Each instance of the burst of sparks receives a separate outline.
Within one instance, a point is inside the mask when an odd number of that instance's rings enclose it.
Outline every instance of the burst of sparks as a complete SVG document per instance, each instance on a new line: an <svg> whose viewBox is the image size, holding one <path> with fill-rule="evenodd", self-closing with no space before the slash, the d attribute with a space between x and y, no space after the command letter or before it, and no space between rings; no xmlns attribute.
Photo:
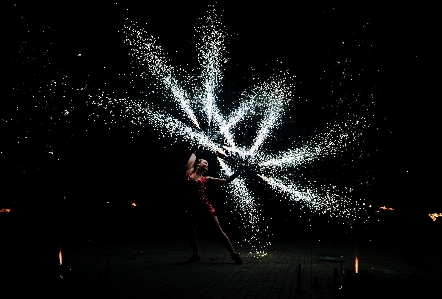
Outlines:
<svg viewBox="0 0 442 299"><path fill-rule="evenodd" d="M269 141L276 129L280 128L294 89L289 73L280 73L260 82L242 93L240 98L235 102L236 106L227 113L223 112L223 102L218 96L222 87L223 73L223 65L226 61L225 52L225 29L212 6L202 24L196 29L200 36L200 41L197 45L197 59L199 67L189 73L172 65L157 40L135 24L130 23L124 27L125 41L136 64L142 68L138 76L144 79L154 78L157 82L151 91L156 92L160 91L167 102L166 108L161 108L146 99L120 98L104 93L94 102L116 113L116 109L121 109L120 114L139 125L148 124L159 132L161 136L171 138L176 142L186 142L193 145L203 144L220 154L218 161L221 166L222 176L230 176L238 164L243 164L276 191L292 202L298 202L317 213L354 219L363 206L362 201L354 201L347 195L351 190L337 192L334 186L318 186L311 183L298 183L293 174L302 166L325 157L338 155L347 146L361 136L360 129L368 125L365 119L349 115L346 121L329 125L326 132L317 135L299 146L292 146L280 152L273 152ZM268 229L259 224L262 220L261 210L246 179L241 176L226 187L227 194L241 218L242 225L248 232L244 240L252 245L255 253L261 253L270 242L260 239L260 235ZM196 79L190 74L199 73Z"/></svg>

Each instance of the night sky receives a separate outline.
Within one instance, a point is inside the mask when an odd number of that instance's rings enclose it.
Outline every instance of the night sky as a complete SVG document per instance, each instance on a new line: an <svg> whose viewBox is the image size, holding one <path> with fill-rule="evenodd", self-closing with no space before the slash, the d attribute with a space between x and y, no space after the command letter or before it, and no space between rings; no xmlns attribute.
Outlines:
<svg viewBox="0 0 442 299"><path fill-rule="evenodd" d="M3 179L0 208L43 212L65 204L76 206L99 206L108 203L129 207L132 201L145 206L167 205L153 193L159 191L167 198L179 198L176 181L181 179L183 167L190 153L190 147L161 139L151 128L133 125L117 115L113 124L109 124L109 114L91 105L91 97L99 95L99 90L132 93L134 88L148 88L142 82L130 83L132 66L121 30L127 18L140 24L159 41L176 66L195 65L195 24L205 13L207 5L163 2L130 4L126 1L103 5L69 1L55 2L48 4L2 4L4 77L2 81L5 92L0 105L0 166ZM370 116L370 129L365 132L361 146L335 161L325 161L320 174L312 168L311 175L316 179L328 182L336 169L345 174L336 183L356 188L356 194L375 206L382 205L425 213L442 212L438 189L440 158L438 151L438 87L440 46L438 40L440 23L435 16L436 7L406 4L388 7L380 4L326 5L300 4L273 0L269 5L237 6L220 1L215 6L226 26L228 58L222 96L234 96L252 84L252 77L265 78L276 70L287 70L295 77L295 88L290 113L295 122L293 129L279 134L289 139L306 139L322 128L334 112L338 97L370 99L370 108L354 106L356 111ZM341 87L343 70L349 76Z"/></svg>

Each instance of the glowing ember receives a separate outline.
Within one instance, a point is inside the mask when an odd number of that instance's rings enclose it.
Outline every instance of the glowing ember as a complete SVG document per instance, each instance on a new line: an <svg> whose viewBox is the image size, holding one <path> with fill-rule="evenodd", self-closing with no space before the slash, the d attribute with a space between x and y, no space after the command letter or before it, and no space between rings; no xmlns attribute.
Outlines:
<svg viewBox="0 0 442 299"><path fill-rule="evenodd" d="M357 275L358 271L358 259L359 258L355 257L355 272Z"/></svg>
<svg viewBox="0 0 442 299"><path fill-rule="evenodd" d="M136 206L138 205L134 202L132 202L132 206Z"/></svg>
<svg viewBox="0 0 442 299"><path fill-rule="evenodd" d="M395 209L393 208L389 208L385 206L380 206L379 209L382 210L389 210L390 211Z"/></svg>
<svg viewBox="0 0 442 299"><path fill-rule="evenodd" d="M5 208L1 209L0 208L0 212L11 212L11 209Z"/></svg>
<svg viewBox="0 0 442 299"><path fill-rule="evenodd" d="M436 221L437 216L438 217L442 217L442 213L436 214L438 213L431 213L433 214L428 214L429 217L434 221Z"/></svg>

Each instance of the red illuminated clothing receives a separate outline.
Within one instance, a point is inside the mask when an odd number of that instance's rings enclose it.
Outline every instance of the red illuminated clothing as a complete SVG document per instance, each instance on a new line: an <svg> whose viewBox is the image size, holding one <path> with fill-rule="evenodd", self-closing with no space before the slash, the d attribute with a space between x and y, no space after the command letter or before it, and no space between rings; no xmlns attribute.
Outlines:
<svg viewBox="0 0 442 299"><path fill-rule="evenodd" d="M189 177L195 172L191 171L187 176L187 180L189 185L191 194L187 211L192 217L196 217L198 218L205 215L216 216L215 210L205 194L205 191L207 187L206 181L206 177L204 176L197 180L193 180Z"/></svg>

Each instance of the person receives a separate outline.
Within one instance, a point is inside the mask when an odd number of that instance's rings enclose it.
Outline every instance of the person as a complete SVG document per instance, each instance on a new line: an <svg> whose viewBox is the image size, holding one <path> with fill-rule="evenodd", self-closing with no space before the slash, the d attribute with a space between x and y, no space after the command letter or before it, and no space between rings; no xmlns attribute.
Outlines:
<svg viewBox="0 0 442 299"><path fill-rule="evenodd" d="M230 253L232 258L236 264L242 264L242 261L238 253L236 253L229 239L222 229L218 221L215 210L205 193L206 188L211 185L222 185L227 184L237 177L240 172L238 172L226 179L204 176L209 166L207 160L203 159L197 159L196 155L200 153L202 149L199 149L192 153L186 165L186 183L188 188L186 212L189 218L190 222L189 242L193 253L192 257L189 258L189 262L196 262L200 261L199 244L195 234L200 220L206 217L211 220L215 227L217 236L222 244Z"/></svg>

